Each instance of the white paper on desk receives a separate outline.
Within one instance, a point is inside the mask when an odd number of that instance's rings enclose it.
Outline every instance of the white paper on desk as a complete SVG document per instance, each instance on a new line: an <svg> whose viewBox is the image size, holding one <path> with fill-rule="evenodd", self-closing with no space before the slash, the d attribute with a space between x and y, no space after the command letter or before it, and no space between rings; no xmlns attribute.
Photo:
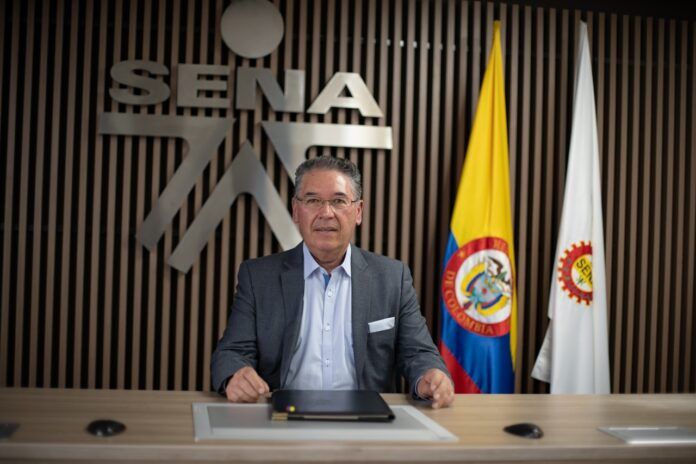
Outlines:
<svg viewBox="0 0 696 464"><path fill-rule="evenodd" d="M457 437L411 405L398 405L390 406L395 415L395 420L391 422L286 421L272 421L268 404L194 403L193 407L194 432L196 441L217 439L283 441L291 440L306 441L376 441L425 442L458 441Z"/></svg>
<svg viewBox="0 0 696 464"><path fill-rule="evenodd" d="M622 427L600 427L599 430L622 440L630 444L640 444L644 445L655 444L696 444L696 429L674 426L624 426Z"/></svg>

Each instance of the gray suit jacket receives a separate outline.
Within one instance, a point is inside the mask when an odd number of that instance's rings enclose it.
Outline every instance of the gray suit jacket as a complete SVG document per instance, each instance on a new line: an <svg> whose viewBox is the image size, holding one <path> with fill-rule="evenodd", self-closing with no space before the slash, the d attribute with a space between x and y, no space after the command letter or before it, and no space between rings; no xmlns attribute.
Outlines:
<svg viewBox="0 0 696 464"><path fill-rule="evenodd" d="M408 267L401 262L365 251L353 246L351 255L352 279L352 333L355 365L358 388L386 392L395 392L398 375L403 375L411 385L429 368L436 368L448 372L433 342L421 313ZM243 262L238 273L238 286L225 332L219 341L211 362L213 388L223 394L226 379L244 366L252 366L268 384L272 391L285 385L291 360L297 345L302 316L304 284L303 271L303 250L301 245L282 253ZM368 333L368 323L395 316L395 326L389 330Z"/></svg>

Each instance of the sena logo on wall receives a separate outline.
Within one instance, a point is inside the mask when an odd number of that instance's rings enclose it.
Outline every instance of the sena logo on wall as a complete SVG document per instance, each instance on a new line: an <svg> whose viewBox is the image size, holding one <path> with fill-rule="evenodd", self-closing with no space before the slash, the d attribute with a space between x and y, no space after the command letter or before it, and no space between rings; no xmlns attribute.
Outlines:
<svg viewBox="0 0 696 464"><path fill-rule="evenodd" d="M239 67L234 74L229 66L205 64L177 64L177 92L174 96L166 80L154 76L169 76L169 69L161 63L142 60L127 60L115 64L110 71L111 78L120 85L108 90L110 97L120 103L143 106L162 104L170 98L176 98L176 107L228 109L228 117L168 115L106 112L99 115L98 132L105 135L143 136L181 138L188 146L187 154L138 229L137 240L150 251L155 247L236 120L235 116L244 111L255 111L258 91L276 113L325 114L333 108L357 110L365 118L383 118L382 111L360 75L356 73L338 72L331 77L309 107L305 109L305 70L284 69L283 89L269 68ZM196 260L209 238L238 196L244 193L252 195L282 248L287 250L299 243L301 238L289 212L250 142L244 141L220 180L169 257L169 266L186 273ZM310 147L317 146L392 150L392 127L362 125L273 121L261 121L262 129L292 180L297 167L303 162ZM284 35L284 21L278 9L266 0L235 0L224 11L219 25L223 42L235 54L251 59L263 58L276 50ZM229 82L236 88L234 101L224 97Z"/></svg>

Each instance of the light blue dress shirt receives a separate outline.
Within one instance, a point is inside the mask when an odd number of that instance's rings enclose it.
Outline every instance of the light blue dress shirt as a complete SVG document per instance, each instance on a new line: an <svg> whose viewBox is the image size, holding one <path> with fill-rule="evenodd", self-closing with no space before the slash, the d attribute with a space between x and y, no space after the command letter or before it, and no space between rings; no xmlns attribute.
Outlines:
<svg viewBox="0 0 696 464"><path fill-rule="evenodd" d="M320 390L331 389L335 390L356 389L357 385L352 337L351 250L349 246L342 264L333 270L330 276L314 259L305 244L303 244L304 260L304 292L302 318L296 349L291 361L285 388L291 389Z"/></svg>

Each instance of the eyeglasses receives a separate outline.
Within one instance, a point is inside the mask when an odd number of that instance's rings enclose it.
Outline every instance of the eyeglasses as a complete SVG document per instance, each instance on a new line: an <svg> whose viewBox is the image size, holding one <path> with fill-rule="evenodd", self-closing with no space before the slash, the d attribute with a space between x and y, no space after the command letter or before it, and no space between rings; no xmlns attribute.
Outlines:
<svg viewBox="0 0 696 464"><path fill-rule="evenodd" d="M326 200L316 197L309 197L303 198L295 197L295 199L304 205L307 209L319 211L324 205L326 203L335 211L345 210L355 203L359 202L361 200L351 200L347 198L341 197Z"/></svg>

